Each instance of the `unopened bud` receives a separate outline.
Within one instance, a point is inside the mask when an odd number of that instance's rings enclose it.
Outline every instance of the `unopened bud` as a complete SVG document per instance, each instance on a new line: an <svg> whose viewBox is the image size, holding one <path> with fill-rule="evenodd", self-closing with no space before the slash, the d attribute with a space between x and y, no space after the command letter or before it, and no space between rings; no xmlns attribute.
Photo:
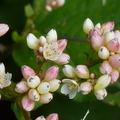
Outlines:
<svg viewBox="0 0 120 120"><path fill-rule="evenodd" d="M101 28L105 31L108 30L113 30L114 26L114 22L109 22L102 24Z"/></svg>
<svg viewBox="0 0 120 120"><path fill-rule="evenodd" d="M36 120L46 120L44 116L40 116L35 119Z"/></svg>
<svg viewBox="0 0 120 120"><path fill-rule="evenodd" d="M111 79L110 75L106 75L108 74L104 75L101 75L103 76L99 77L94 87L94 90L98 90L106 88L110 83Z"/></svg>
<svg viewBox="0 0 120 120"><path fill-rule="evenodd" d="M37 50L39 46L39 42L37 38L31 33L29 33L27 37L27 43L28 47L34 50Z"/></svg>
<svg viewBox="0 0 120 120"><path fill-rule="evenodd" d="M37 76L32 76L27 79L27 83L30 88L36 88L40 83L40 78Z"/></svg>
<svg viewBox="0 0 120 120"><path fill-rule="evenodd" d="M57 79L53 79L55 80L49 81L50 89L49 91L52 92L54 92L59 88L61 81Z"/></svg>
<svg viewBox="0 0 120 120"><path fill-rule="evenodd" d="M46 42L47 42L45 37L44 36L40 36L39 41L40 46L42 46L43 47Z"/></svg>
<svg viewBox="0 0 120 120"><path fill-rule="evenodd" d="M26 94L24 97L23 96L21 103L22 101L22 106L24 110L29 111L30 111L34 108L35 104L34 101L30 100Z"/></svg>
<svg viewBox="0 0 120 120"><path fill-rule="evenodd" d="M47 43L56 42L57 40L57 33L55 29L51 29L47 34L46 37Z"/></svg>
<svg viewBox="0 0 120 120"><path fill-rule="evenodd" d="M25 65L21 67L21 71L24 78L27 79L31 76L34 76L36 74L34 70L28 66Z"/></svg>
<svg viewBox="0 0 120 120"><path fill-rule="evenodd" d="M59 67L57 66L53 66L49 68L46 72L44 79L44 81L48 82L49 81L56 79L59 71Z"/></svg>
<svg viewBox="0 0 120 120"><path fill-rule="evenodd" d="M0 63L0 75L3 75L5 72L5 67L3 63Z"/></svg>
<svg viewBox="0 0 120 120"><path fill-rule="evenodd" d="M53 98L53 95L50 93L45 93L47 94L42 94L40 98L40 102L44 104L46 104L50 102Z"/></svg>
<svg viewBox="0 0 120 120"><path fill-rule="evenodd" d="M39 93L35 90L37 89L31 89L28 91L28 95L29 99L33 100L34 101L39 101L40 97Z"/></svg>
<svg viewBox="0 0 120 120"><path fill-rule="evenodd" d="M80 78L87 79L89 79L90 76L89 71L86 65L77 65L75 69L75 71L76 75Z"/></svg>
<svg viewBox="0 0 120 120"><path fill-rule="evenodd" d="M62 53L55 62L55 63L60 64L67 64L70 60L70 56L67 54L66 53Z"/></svg>
<svg viewBox="0 0 120 120"><path fill-rule="evenodd" d="M84 21L83 26L83 31L87 34L89 34L89 31L94 28L94 25L92 21L88 18Z"/></svg>
<svg viewBox="0 0 120 120"><path fill-rule="evenodd" d="M120 67L120 54L116 54L109 57L109 62L112 66L116 68Z"/></svg>
<svg viewBox="0 0 120 120"><path fill-rule="evenodd" d="M106 89L101 89L99 90L95 90L94 93L96 97L98 100L102 100L107 96L107 92Z"/></svg>
<svg viewBox="0 0 120 120"><path fill-rule="evenodd" d="M103 62L100 66L100 72L103 74L110 74L112 72L112 68L108 61L103 61Z"/></svg>
<svg viewBox="0 0 120 120"><path fill-rule="evenodd" d="M79 89L81 93L82 91L82 94L86 95L87 94L90 92L91 92L92 88L92 84L89 82L84 82L80 85Z"/></svg>
<svg viewBox="0 0 120 120"><path fill-rule="evenodd" d="M45 94L49 92L50 88L50 86L48 82L42 82L42 84L41 82L37 88L38 93L41 94Z"/></svg>
<svg viewBox="0 0 120 120"><path fill-rule="evenodd" d="M64 65L62 70L65 76L69 78L74 78L76 76L75 72L75 68L70 65Z"/></svg>
<svg viewBox="0 0 120 120"><path fill-rule="evenodd" d="M98 52L98 56L102 59L108 59L109 55L110 55L109 50L105 47L103 46L99 48Z"/></svg>
<svg viewBox="0 0 120 120"><path fill-rule="evenodd" d="M100 28L101 28L101 24L99 23L98 22L95 26L95 27Z"/></svg>
<svg viewBox="0 0 120 120"><path fill-rule="evenodd" d="M1 23L0 26L0 37L4 35L9 29L9 26L6 24Z"/></svg>
<svg viewBox="0 0 120 120"><path fill-rule="evenodd" d="M67 45L67 40L66 39L62 39L57 41L58 45L58 49L62 51L64 51Z"/></svg>
<svg viewBox="0 0 120 120"><path fill-rule="evenodd" d="M16 92L21 93L27 92L29 88L29 86L28 86L26 81L21 81L16 85L15 90Z"/></svg>
<svg viewBox="0 0 120 120"><path fill-rule="evenodd" d="M50 114L49 116L47 116L46 120L58 120L58 115L59 114L54 113Z"/></svg>

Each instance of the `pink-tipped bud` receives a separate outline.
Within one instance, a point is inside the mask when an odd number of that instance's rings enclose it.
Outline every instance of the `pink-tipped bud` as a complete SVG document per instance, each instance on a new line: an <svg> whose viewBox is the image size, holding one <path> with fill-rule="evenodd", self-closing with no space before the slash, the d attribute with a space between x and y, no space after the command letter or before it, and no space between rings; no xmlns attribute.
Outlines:
<svg viewBox="0 0 120 120"><path fill-rule="evenodd" d="M89 31L94 28L94 25L92 21L88 18L84 21L83 26L83 31L87 34L89 34Z"/></svg>
<svg viewBox="0 0 120 120"><path fill-rule="evenodd" d="M79 90L83 95L85 95L91 92L92 88L92 84L89 82L84 82L80 85Z"/></svg>
<svg viewBox="0 0 120 120"><path fill-rule="evenodd" d="M106 89L101 89L99 90L95 90L94 93L96 97L98 100L102 100L107 96L107 92Z"/></svg>
<svg viewBox="0 0 120 120"><path fill-rule="evenodd" d="M111 74L111 83L113 83L117 81L119 77L119 73L117 69L113 69L112 73Z"/></svg>
<svg viewBox="0 0 120 120"><path fill-rule="evenodd" d="M50 43L58 41L57 40L57 33L55 29L51 29L47 34L46 37L47 43Z"/></svg>
<svg viewBox="0 0 120 120"><path fill-rule="evenodd" d="M47 42L45 37L44 36L40 36L39 41L40 46L42 46L43 47L46 42Z"/></svg>
<svg viewBox="0 0 120 120"><path fill-rule="evenodd" d="M62 53L55 62L55 63L60 64L67 64L70 60L70 56L67 54L66 53Z"/></svg>
<svg viewBox="0 0 120 120"><path fill-rule="evenodd" d="M66 39L62 39L57 41L58 45L58 49L62 51L64 51L67 45L67 40Z"/></svg>
<svg viewBox="0 0 120 120"><path fill-rule="evenodd" d="M108 59L109 55L110 55L109 50L105 47L103 46L99 48L98 52L98 56L102 59Z"/></svg>
<svg viewBox="0 0 120 120"><path fill-rule="evenodd" d="M23 109L27 111L31 111L34 107L35 105L34 101L30 100L26 94L22 99L22 101L21 101Z"/></svg>
<svg viewBox="0 0 120 120"><path fill-rule="evenodd" d="M50 115L46 117L46 120L58 120L58 114L54 113L50 114Z"/></svg>
<svg viewBox="0 0 120 120"><path fill-rule="evenodd" d="M38 93L41 94L45 94L49 92L50 90L50 86L48 82L42 82L42 84L41 82L37 88Z"/></svg>
<svg viewBox="0 0 120 120"><path fill-rule="evenodd" d="M116 68L120 67L120 54L116 54L109 57L109 63L115 68Z"/></svg>
<svg viewBox="0 0 120 120"><path fill-rule="evenodd" d="M75 69L75 71L76 75L80 78L87 79L91 78L90 77L89 71L86 65L77 65Z"/></svg>
<svg viewBox="0 0 120 120"><path fill-rule="evenodd" d="M4 35L9 29L9 26L6 24L1 23L0 26L0 37Z"/></svg>
<svg viewBox="0 0 120 120"><path fill-rule="evenodd" d="M31 89L28 91L28 95L29 99L30 99L34 101L39 101L40 97L40 96L36 89Z"/></svg>
<svg viewBox="0 0 120 120"><path fill-rule="evenodd" d="M21 67L21 71L24 78L27 79L31 76L34 76L35 75L35 71L31 68L28 66L25 65Z"/></svg>
<svg viewBox="0 0 120 120"><path fill-rule="evenodd" d="M76 77L75 70L75 68L70 65L64 65L62 70L65 76L69 78L72 78Z"/></svg>
<svg viewBox="0 0 120 120"><path fill-rule="evenodd" d="M108 44L107 47L109 51L114 52L118 51L120 46L119 43L118 39L116 38L112 39Z"/></svg>
<svg viewBox="0 0 120 120"><path fill-rule="evenodd" d="M50 86L50 90L48 91L53 92L54 92L59 88L61 81L57 79L55 79L53 80L48 82Z"/></svg>
<svg viewBox="0 0 120 120"><path fill-rule="evenodd" d="M106 45L113 39L114 39L115 36L113 31L111 31L107 32L104 36L104 40Z"/></svg>
<svg viewBox="0 0 120 120"><path fill-rule="evenodd" d="M91 38L91 43L94 50L98 52L99 48L104 45L104 41L102 37L96 34L97 35L93 35Z"/></svg>
<svg viewBox="0 0 120 120"><path fill-rule="evenodd" d="M96 35L101 36L102 34L102 30L100 28L96 27L92 29L91 29L89 33L89 35L90 39L93 35Z"/></svg>
<svg viewBox="0 0 120 120"><path fill-rule="evenodd" d="M114 28L114 22L109 22L102 24L101 28L105 31L108 30L113 30Z"/></svg>
<svg viewBox="0 0 120 120"><path fill-rule="evenodd" d="M28 86L26 81L21 81L16 85L15 90L16 92L21 93L27 92L29 90L29 86Z"/></svg>
<svg viewBox="0 0 120 120"><path fill-rule="evenodd" d="M46 120L44 116L40 116L35 119L36 120Z"/></svg>
<svg viewBox="0 0 120 120"><path fill-rule="evenodd" d="M100 72L103 74L110 74L112 71L113 70L111 66L108 61L103 61L103 62L100 66Z"/></svg>
<svg viewBox="0 0 120 120"><path fill-rule="evenodd" d="M100 77L98 79L94 87L94 90L98 90L106 88L110 83L111 79L111 76L106 74L104 75L103 75Z"/></svg>
<svg viewBox="0 0 120 120"><path fill-rule="evenodd" d="M50 93L45 93L47 94L42 94L40 98L40 102L44 104L46 104L50 102L53 98L53 95Z"/></svg>
<svg viewBox="0 0 120 120"><path fill-rule="evenodd" d="M27 79L27 83L30 88L35 88L39 85L41 81L39 77L37 76L32 76Z"/></svg>
<svg viewBox="0 0 120 120"><path fill-rule="evenodd" d="M48 82L49 81L56 79L59 71L59 67L57 66L53 66L49 68L46 72L44 79L44 81Z"/></svg>
<svg viewBox="0 0 120 120"><path fill-rule="evenodd" d="M31 33L29 33L27 37L27 43L28 47L34 50L37 50L39 46L39 42L37 38Z"/></svg>

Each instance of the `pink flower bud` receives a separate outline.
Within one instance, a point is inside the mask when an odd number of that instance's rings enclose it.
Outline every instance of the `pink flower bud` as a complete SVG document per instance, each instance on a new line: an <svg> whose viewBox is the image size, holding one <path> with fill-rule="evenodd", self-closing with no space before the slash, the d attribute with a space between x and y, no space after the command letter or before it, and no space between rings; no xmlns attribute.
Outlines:
<svg viewBox="0 0 120 120"><path fill-rule="evenodd" d="M114 22L108 22L103 24L101 25L103 26L101 26L104 31L109 30L113 30L114 28Z"/></svg>
<svg viewBox="0 0 120 120"><path fill-rule="evenodd" d="M114 31L115 38L118 38L119 40L120 36L120 31L119 30L115 30L117 31Z"/></svg>
<svg viewBox="0 0 120 120"><path fill-rule="evenodd" d="M94 28L94 25L92 21L88 18L84 21L83 26L83 31L87 34L89 34L89 31Z"/></svg>
<svg viewBox="0 0 120 120"><path fill-rule="evenodd" d="M104 39L106 46L109 42L110 41L113 39L114 39L115 36L113 31L111 31L107 32L104 36Z"/></svg>
<svg viewBox="0 0 120 120"><path fill-rule="evenodd" d="M116 54L109 57L109 62L112 66L116 68L120 67L120 54Z"/></svg>
<svg viewBox="0 0 120 120"><path fill-rule="evenodd" d="M108 50L112 52L114 52L118 51L120 46L119 43L118 39L116 38L115 38L110 41L109 42L107 46Z"/></svg>
<svg viewBox="0 0 120 120"><path fill-rule="evenodd" d="M23 93L28 91L29 87L30 86L28 86L26 81L20 81L16 86L15 91L19 93Z"/></svg>
<svg viewBox="0 0 120 120"><path fill-rule="evenodd" d="M48 82L49 81L56 79L59 71L59 67L57 66L53 66L49 68L46 72L44 79L44 81Z"/></svg>
<svg viewBox="0 0 120 120"><path fill-rule="evenodd" d="M40 98L40 102L44 104L46 104L50 102L53 98L53 95L50 93L45 93L47 94L42 94Z"/></svg>
<svg viewBox="0 0 120 120"><path fill-rule="evenodd" d="M80 78L87 79L91 78L90 77L89 71L86 65L77 65L75 69L75 71L76 75Z"/></svg>
<svg viewBox="0 0 120 120"><path fill-rule="evenodd" d="M34 76L35 75L35 71L31 68L28 66L25 65L21 67L21 71L24 78L27 79L31 76Z"/></svg>
<svg viewBox="0 0 120 120"><path fill-rule="evenodd" d="M9 26L6 24L1 23L0 26L0 37L4 35L9 29Z"/></svg>
<svg viewBox="0 0 120 120"><path fill-rule="evenodd" d="M99 77L94 87L94 90L98 90L106 88L109 84L111 80L111 79L110 75L104 74L106 75L101 75L103 76Z"/></svg>
<svg viewBox="0 0 120 120"><path fill-rule="evenodd" d="M119 73L117 69L113 69L112 73L111 74L111 83L113 83L117 81L119 77Z"/></svg>
<svg viewBox="0 0 120 120"><path fill-rule="evenodd" d="M94 93L96 97L98 100L102 100L107 96L107 92L106 89L101 89L99 90L95 90Z"/></svg>
<svg viewBox="0 0 120 120"><path fill-rule="evenodd" d="M104 41L102 37L96 34L97 35L93 35L91 38L91 42L92 46L95 51L98 51L100 47L104 45Z"/></svg>
<svg viewBox="0 0 120 120"><path fill-rule="evenodd" d="M46 120L58 120L58 115L59 114L54 113L50 114L47 118L46 116Z"/></svg>
<svg viewBox="0 0 120 120"><path fill-rule="evenodd" d="M34 101L39 101L40 97L40 96L36 89L31 89L28 91L28 95L29 99L30 99Z"/></svg>
<svg viewBox="0 0 120 120"><path fill-rule="evenodd" d="M50 86L48 82L42 82L42 84L41 82L37 88L38 93L41 94L45 94L49 92L50 88Z"/></svg>
<svg viewBox="0 0 120 120"><path fill-rule="evenodd" d="M100 66L100 72L103 74L110 74L112 72L112 68L108 61L103 61L103 62Z"/></svg>
<svg viewBox="0 0 120 120"><path fill-rule="evenodd" d="M34 108L35 104L34 101L30 100L26 94L22 99L21 103L22 101L22 105L23 109L27 110L25 111L30 111Z"/></svg>
<svg viewBox="0 0 120 120"><path fill-rule="evenodd" d="M90 91L91 93L92 88L92 84L89 82L85 82L81 83L81 84L79 88L80 92L82 92L83 95L85 95L89 93Z"/></svg>
<svg viewBox="0 0 120 120"><path fill-rule="evenodd" d="M108 59L109 55L110 55L109 50L105 47L103 46L99 48L98 52L98 56L102 59Z"/></svg>
<svg viewBox="0 0 120 120"><path fill-rule="evenodd" d="M96 35L101 36L102 34L102 32L100 28L96 27L92 29L91 29L89 33L89 35L90 39L93 35Z"/></svg>
<svg viewBox="0 0 120 120"><path fill-rule="evenodd" d="M66 39L62 39L57 41L58 45L58 49L62 51L64 51L67 45L67 40Z"/></svg>
<svg viewBox="0 0 120 120"><path fill-rule="evenodd" d="M67 64L69 62L70 58L70 56L68 54L64 53L62 53L55 62L55 63L60 64Z"/></svg>

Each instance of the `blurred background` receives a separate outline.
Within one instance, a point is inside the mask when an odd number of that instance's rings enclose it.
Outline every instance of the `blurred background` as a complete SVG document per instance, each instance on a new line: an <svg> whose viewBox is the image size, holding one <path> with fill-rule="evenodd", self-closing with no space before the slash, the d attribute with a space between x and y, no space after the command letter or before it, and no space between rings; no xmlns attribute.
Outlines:
<svg viewBox="0 0 120 120"><path fill-rule="evenodd" d="M34 68L36 66L34 53L26 45L26 35L30 32L34 33L38 37L41 35L45 35L50 29L55 28L58 33L59 38L68 38L68 46L65 52L69 54L71 58L70 64L74 66L80 64L84 64L87 59L85 53L89 53L89 46L86 42L86 36L82 29L82 25L85 19L90 18L96 25L99 21L101 24L110 21L115 21L115 29L120 29L120 7L119 9L120 1L118 0L75 0L66 0L65 5L57 9L55 9L50 12L46 11L45 8L46 0L0 0L0 23L4 23L8 24L10 28L9 32L0 38L0 62L3 62L5 64L6 70L13 74L12 80L16 83L22 79L21 70L20 70L22 65L28 65ZM107 89L110 94L108 96L104 101L99 101L91 94L84 96L81 94L77 95L74 100L69 100L68 96L61 95L59 91L54 94L54 98L49 104L43 105L39 108L31 112L31 115L33 120L37 117L41 115L47 116L51 113L59 113L59 120L81 120L86 113L89 108L90 112L85 120L120 120L120 92L119 94L120 88L120 84L119 80L115 84L111 86ZM0 100L0 120L17 120L11 107L12 102L8 101L4 101ZM89 69L99 75L98 69L99 65L97 65ZM64 74L60 74L59 77L60 77Z"/></svg>

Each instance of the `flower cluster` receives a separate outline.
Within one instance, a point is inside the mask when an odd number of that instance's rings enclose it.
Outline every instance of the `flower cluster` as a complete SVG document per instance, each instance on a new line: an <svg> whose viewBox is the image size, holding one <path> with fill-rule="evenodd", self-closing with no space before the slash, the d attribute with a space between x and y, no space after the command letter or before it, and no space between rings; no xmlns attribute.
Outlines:
<svg viewBox="0 0 120 120"><path fill-rule="evenodd" d="M58 40L57 42L57 35L56 30L52 29L47 33L46 37L42 36L41 35L39 39L38 39L31 33L28 34L27 39L27 43L28 47L34 50L35 50L36 55L38 62L39 60L42 61L53 61L58 64L65 64L69 62L70 58L71 57L67 54L63 53L63 52L65 49L67 44L67 40L66 39Z"/></svg>
<svg viewBox="0 0 120 120"><path fill-rule="evenodd" d="M62 80L63 84L64 83L61 89L61 93L66 94L64 95L69 95L70 100L71 99L75 97L78 92L81 92L83 95L87 95L89 93L93 90L95 95L98 100L102 100L103 99L107 96L107 92L105 88L109 85L111 78L109 75L105 74L104 73L101 77L97 78L96 77L94 73L90 73L89 70L86 65L77 65L75 68L70 65L64 65L63 69L62 70L64 74L67 78Z"/></svg>
<svg viewBox="0 0 120 120"><path fill-rule="evenodd" d="M53 94L50 92L55 92L59 87L61 81L57 79L56 79L58 74L59 68L57 66L53 66L48 69L45 74L45 75L38 73L37 75L33 69L27 66L22 66L21 70L23 75L23 77L27 80L23 80L19 82L16 86L15 91L19 93L26 93L26 94L22 99L22 104L23 108L27 111L31 111L34 107L35 106L35 102L38 101L41 103L46 104L50 102L53 98Z"/></svg>

